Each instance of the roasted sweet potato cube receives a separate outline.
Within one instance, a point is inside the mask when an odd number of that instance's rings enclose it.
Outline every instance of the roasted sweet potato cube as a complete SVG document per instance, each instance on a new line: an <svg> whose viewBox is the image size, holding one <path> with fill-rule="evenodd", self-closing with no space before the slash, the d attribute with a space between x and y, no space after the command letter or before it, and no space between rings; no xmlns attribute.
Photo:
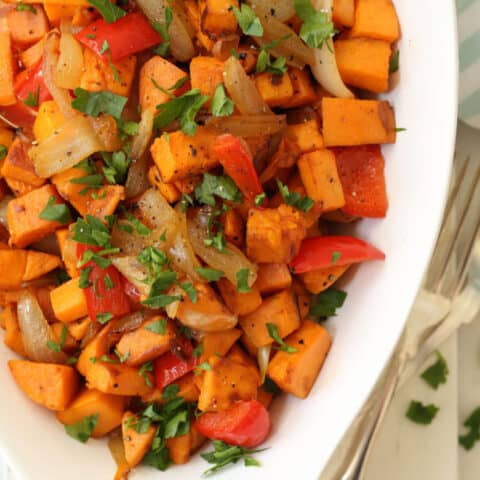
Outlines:
<svg viewBox="0 0 480 480"><path fill-rule="evenodd" d="M170 350L171 341L175 338L176 332L173 323L169 320L160 316L156 316L147 320L139 327L135 330L124 334L117 345L118 352L122 355L129 355L124 364L132 366L138 366L163 354ZM160 325L165 327L164 333L155 333L147 328L153 328Z"/></svg>
<svg viewBox="0 0 480 480"><path fill-rule="evenodd" d="M123 416L122 421L122 436L125 453L125 457L130 467L132 468L140 463L150 448L157 429L154 425L150 425L146 430L147 431L141 433L136 431L132 426L138 421L138 417L130 411L126 411Z"/></svg>
<svg viewBox="0 0 480 480"><path fill-rule="evenodd" d="M255 82L257 89L265 102L271 107L287 107L294 93L292 82L288 74L280 75L265 72L258 74L255 78Z"/></svg>
<svg viewBox="0 0 480 480"><path fill-rule="evenodd" d="M13 303L4 307L0 314L2 323L4 323L5 332L4 341L5 345L9 347L13 351L19 355L25 357L27 356L25 350L23 343L22 334L19 326L16 309Z"/></svg>
<svg viewBox="0 0 480 480"><path fill-rule="evenodd" d="M156 138L150 149L152 156L164 182L169 183L199 174L208 171L219 163L217 158L211 153L211 147L216 137L216 133L204 127L198 127L195 136L187 136L181 131L172 132L167 138L165 135Z"/></svg>
<svg viewBox="0 0 480 480"><path fill-rule="evenodd" d="M232 209L227 211L221 218L222 223L224 228L223 233L226 239L230 241L240 248L243 246L244 240L244 222L241 216L237 211Z"/></svg>
<svg viewBox="0 0 480 480"><path fill-rule="evenodd" d="M385 101L357 99L348 99L324 97L322 101L323 129L323 137L326 146L348 146L370 144L394 143L396 138L394 113L389 103Z"/></svg>
<svg viewBox="0 0 480 480"><path fill-rule="evenodd" d="M298 124L289 125L286 130L286 134L289 139L297 145L301 153L305 153L320 149L324 147L323 137L320 132L317 121L315 119L311 119Z"/></svg>
<svg viewBox="0 0 480 480"><path fill-rule="evenodd" d="M262 301L258 288L252 287L250 292L242 293L238 292L236 286L232 284L227 278L221 278L217 283L218 288L223 299L230 311L237 315L245 315L257 309L260 305Z"/></svg>
<svg viewBox="0 0 480 480"><path fill-rule="evenodd" d="M56 203L62 203L55 189L52 185L48 184L43 186L9 202L7 209L7 215L10 234L9 245L22 248L46 236L62 226L58 221L46 220L39 218L39 214L43 211L51 197L56 197Z"/></svg>
<svg viewBox="0 0 480 480"><path fill-rule="evenodd" d="M317 294L327 289L340 278L343 274L348 269L349 265L343 266L333 266L327 269L319 270L315 270L301 274L300 277L308 291L314 294Z"/></svg>
<svg viewBox="0 0 480 480"><path fill-rule="evenodd" d="M239 8L239 4L238 0L206 0L200 4L201 24L201 29L209 38L218 39L231 36L237 29L237 21L231 7Z"/></svg>
<svg viewBox="0 0 480 480"><path fill-rule="evenodd" d="M197 402L199 394L199 390L197 386L195 381L196 377L193 372L190 372L176 380L174 383L179 386L179 390L176 397L182 397L185 401L190 402ZM142 397L142 401L145 403L155 402L156 403L164 403L166 402L162 396L163 392L157 388L143 396Z"/></svg>
<svg viewBox="0 0 480 480"><path fill-rule="evenodd" d="M60 411L66 409L76 394L79 386L79 377L74 368L69 366L19 360L10 360L8 363L10 370L19 388L33 401L51 410Z"/></svg>
<svg viewBox="0 0 480 480"><path fill-rule="evenodd" d="M241 327L255 346L260 347L273 343L274 341L270 335L267 326L267 322L276 326L278 333L282 339L298 328L300 324L300 319L296 300L291 290L285 290L263 300L262 304L255 312L240 318L239 323Z"/></svg>
<svg viewBox="0 0 480 480"><path fill-rule="evenodd" d="M39 187L45 183L45 179L38 177L35 171L32 160L27 154L29 147L27 143L17 138L16 138L10 148L1 168L1 174L3 177L7 177L22 181L35 187Z"/></svg>
<svg viewBox="0 0 480 480"><path fill-rule="evenodd" d="M253 209L249 211L246 239L248 257L254 261L260 263L288 263L298 252L301 242L305 235L306 231L303 219L299 211L291 207L282 204L276 209Z"/></svg>
<svg viewBox="0 0 480 480"><path fill-rule="evenodd" d="M161 180L160 174L157 167L154 165L148 170L148 178L151 185L157 188L164 198L170 203L174 203L181 199L181 193L176 186L172 183L166 183Z"/></svg>
<svg viewBox="0 0 480 480"><path fill-rule="evenodd" d="M57 319L63 322L68 323L83 317L87 316L88 312L84 292L79 286L79 277L72 279L52 290L50 296L53 309Z"/></svg>
<svg viewBox="0 0 480 480"><path fill-rule="evenodd" d="M323 364L331 344L331 338L327 330L323 327L309 320L304 320L302 327L284 340L287 344L297 349L296 353L289 353L282 351L278 351L270 362L267 373L272 380L284 391L301 398L307 397L316 379Z"/></svg>
<svg viewBox="0 0 480 480"><path fill-rule="evenodd" d="M365 37L378 39L387 41L392 43L399 39L400 33L399 24L394 4L391 0L357 0L356 4L355 19L354 24L350 32L351 36L356 37Z"/></svg>
<svg viewBox="0 0 480 480"><path fill-rule="evenodd" d="M251 368L249 366L229 358L221 358L213 356L208 360L212 370L205 370L198 402L198 408L203 411L211 411L224 410L231 406L233 402L240 400L249 400L256 399L259 382L259 378L252 376Z"/></svg>
<svg viewBox="0 0 480 480"><path fill-rule="evenodd" d="M13 42L23 45L30 45L42 39L48 31L47 19L42 6L37 3L34 7L35 12L27 10L11 10L7 15L8 26L10 33Z"/></svg>
<svg viewBox="0 0 480 480"><path fill-rule="evenodd" d="M86 417L93 415L98 414L98 421L92 433L92 437L97 438L102 437L120 425L122 420L122 416L126 405L126 398L119 396L106 394L94 389L88 389L84 388L78 395L66 410L57 413L57 419L65 425L72 425L82 420Z"/></svg>
<svg viewBox="0 0 480 480"><path fill-rule="evenodd" d="M288 74L292 83L293 91L293 95L285 106L285 108L290 108L306 106L310 105L317 100L317 93L316 93L310 76L306 69L300 70L296 68L290 68Z"/></svg>
<svg viewBox="0 0 480 480"><path fill-rule="evenodd" d="M91 320L89 316L76 320L68 324L67 326L69 333L75 340L79 341L84 338L91 323Z"/></svg>
<svg viewBox="0 0 480 480"><path fill-rule="evenodd" d="M172 438L166 440L166 445L168 449L171 460L176 464L183 464L187 462L191 454L197 450L205 442L206 438L195 429L193 425L192 425L189 432L184 435Z"/></svg>
<svg viewBox="0 0 480 480"><path fill-rule="evenodd" d="M289 288L292 282L292 278L288 266L284 263L264 263L258 265L257 278L254 286L259 290L262 295L267 294L267 295L275 292Z"/></svg>
<svg viewBox="0 0 480 480"><path fill-rule="evenodd" d="M223 78L224 62L213 57L199 56L193 58L190 64L190 76L192 88L198 88L202 94L212 97L218 85L223 84Z"/></svg>
<svg viewBox="0 0 480 480"><path fill-rule="evenodd" d="M70 353L74 352L78 346L76 341L74 337L70 335L67 327L64 323L60 322L55 322L50 325L53 336L55 340L58 344L61 344L62 334L63 336L63 330L66 329L65 341L64 342L62 348L63 351Z"/></svg>
<svg viewBox="0 0 480 480"><path fill-rule="evenodd" d="M335 156L331 151L325 149L303 154L298 161L298 167L301 179L305 188L307 195L316 202L320 202L322 211L326 212L335 210L345 205L345 199L341 183L338 174Z"/></svg>
<svg viewBox="0 0 480 480"><path fill-rule="evenodd" d="M9 189L11 190L15 197L20 197L35 190L37 188L32 185L22 181L6 177L4 179Z"/></svg>
<svg viewBox="0 0 480 480"><path fill-rule="evenodd" d="M355 0L333 0L333 20L335 25L341 27L352 27L354 23L355 17Z"/></svg>
<svg viewBox="0 0 480 480"><path fill-rule="evenodd" d="M345 83L352 86L378 93L387 91L389 86L389 62L391 54L391 49L390 45L387 41L365 38L351 38L335 41L335 56L340 74Z"/></svg>
<svg viewBox="0 0 480 480"><path fill-rule="evenodd" d="M224 356L235 343L242 333L240 329L231 329L217 332L210 332L205 334L202 340L202 354L200 358L200 363L207 361L212 356L217 355Z"/></svg>
<svg viewBox="0 0 480 480"><path fill-rule="evenodd" d="M11 41L10 33L6 24L5 19L2 19L3 24L2 25L3 29L0 33L0 57L2 60L2 72L0 84L0 105L14 105L17 101L14 89L14 62Z"/></svg>

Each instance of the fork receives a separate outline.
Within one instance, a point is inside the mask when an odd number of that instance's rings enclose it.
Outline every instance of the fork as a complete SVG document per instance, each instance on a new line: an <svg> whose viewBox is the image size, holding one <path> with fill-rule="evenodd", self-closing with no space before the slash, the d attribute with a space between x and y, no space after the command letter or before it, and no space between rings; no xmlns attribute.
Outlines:
<svg viewBox="0 0 480 480"><path fill-rule="evenodd" d="M443 222L423 288L429 294L449 305L455 305L465 284L480 224L480 163L475 164L468 157L454 174L447 203ZM352 441L345 451L334 452L342 457L343 461L333 472L329 471L328 480L357 480L362 478L365 466L365 460L369 455L374 439L400 380L404 380L410 374L432 353L441 340L447 339L452 331L451 323L443 322L428 334L414 361L405 369L407 357L402 353L408 339L408 328L405 329L389 362L368 401L359 416ZM478 293L475 292L474 300L478 301Z"/></svg>

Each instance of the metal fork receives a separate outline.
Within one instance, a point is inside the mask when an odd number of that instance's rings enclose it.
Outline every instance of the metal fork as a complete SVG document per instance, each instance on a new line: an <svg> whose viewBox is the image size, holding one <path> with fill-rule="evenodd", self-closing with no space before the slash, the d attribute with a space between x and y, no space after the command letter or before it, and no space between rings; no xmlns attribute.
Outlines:
<svg viewBox="0 0 480 480"><path fill-rule="evenodd" d="M480 163L473 163L468 157L454 173L441 229L432 260L425 278L424 289L433 294L451 301L457 298L465 284L468 272L473 249L480 225ZM406 359L401 355L407 336L405 330L400 339L390 361L369 400L359 416L354 435L347 448L336 452L342 459L338 467L325 471L321 477L330 480L357 480L361 478L365 467L365 459L368 457L372 442L386 412L398 384ZM428 337L444 338L447 334L441 323ZM420 353L426 359L430 351L424 348Z"/></svg>

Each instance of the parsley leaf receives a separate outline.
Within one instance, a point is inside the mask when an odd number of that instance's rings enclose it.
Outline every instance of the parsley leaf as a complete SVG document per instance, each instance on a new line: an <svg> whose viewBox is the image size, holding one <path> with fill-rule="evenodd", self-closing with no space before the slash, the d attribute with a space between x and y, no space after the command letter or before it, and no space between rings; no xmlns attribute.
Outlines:
<svg viewBox="0 0 480 480"><path fill-rule="evenodd" d="M261 49L257 59L256 68L257 73L267 72L271 73L275 75L283 75L287 70L286 61L286 57L277 57L272 63L269 53L265 50Z"/></svg>
<svg viewBox="0 0 480 480"><path fill-rule="evenodd" d="M194 205L194 202L191 196L187 194L183 193L182 194L181 199L179 203L180 203L180 208L182 213L186 213L189 205L192 206Z"/></svg>
<svg viewBox="0 0 480 480"><path fill-rule="evenodd" d="M164 317L160 319L155 321L144 327L144 329L156 334L163 335L166 333L167 321Z"/></svg>
<svg viewBox="0 0 480 480"><path fill-rule="evenodd" d="M207 246L216 248L220 253L224 253L225 252L226 242L225 238L223 236L223 225L222 228L217 231L214 235L210 235L209 237L204 239L204 244Z"/></svg>
<svg viewBox="0 0 480 480"><path fill-rule="evenodd" d="M263 28L259 18L257 16L252 8L248 4L242 3L239 10L237 7L232 7L232 10L235 16L242 31L246 35L259 36L263 36Z"/></svg>
<svg viewBox="0 0 480 480"><path fill-rule="evenodd" d="M224 116L228 116L232 114L235 106L233 101L227 96L223 85L219 84L216 89L212 98L211 107L211 111L214 116L219 117Z"/></svg>
<svg viewBox="0 0 480 480"><path fill-rule="evenodd" d="M74 233L73 240L83 244L99 246L106 248L110 247L110 241L111 237L108 229L101 220L96 217L87 214L85 220L81 218L78 218L74 226Z"/></svg>
<svg viewBox="0 0 480 480"><path fill-rule="evenodd" d="M407 418L408 418L415 423L426 425L431 423L439 410L439 407L433 404L428 405L424 405L420 402L412 400L406 413Z"/></svg>
<svg viewBox="0 0 480 480"><path fill-rule="evenodd" d="M102 325L107 323L113 318L113 314L112 314L108 312L105 312L101 313L97 313L96 316L96 320Z"/></svg>
<svg viewBox="0 0 480 480"><path fill-rule="evenodd" d="M37 107L39 104L40 87L38 84L36 87L35 93L31 91L30 93L29 91L27 98L22 102L26 105L30 107Z"/></svg>
<svg viewBox="0 0 480 480"><path fill-rule="evenodd" d="M300 38L309 46L315 48L322 48L324 42L326 42L334 36L336 32L332 21L329 21L329 14L324 11L316 11L309 0L294 0L294 6L297 14L303 21L299 34Z"/></svg>
<svg viewBox="0 0 480 480"><path fill-rule="evenodd" d="M37 14L37 12L36 8L32 5L20 2L19 1L16 5L16 11L28 11L34 14Z"/></svg>
<svg viewBox="0 0 480 480"><path fill-rule="evenodd" d="M390 59L389 66L389 73L394 73L398 71L399 67L399 61L400 51L398 50L396 50L392 55Z"/></svg>
<svg viewBox="0 0 480 480"><path fill-rule="evenodd" d="M299 350L295 347L289 346L280 336L276 325L272 323L266 323L266 325L269 335L279 346L274 348L285 352L291 354L296 352Z"/></svg>
<svg viewBox="0 0 480 480"><path fill-rule="evenodd" d="M201 94L199 89L195 88L178 97L173 98L169 101L163 104L157 105L158 112L155 118L154 127L160 129L164 128L170 125L174 120L179 119L181 130L187 135L194 135L198 126L195 120L196 115L204 104L208 101L209 97Z"/></svg>
<svg viewBox="0 0 480 480"><path fill-rule="evenodd" d="M65 344L67 336L67 329L66 325L62 325L62 328L59 342L58 343L51 340L47 341L47 347L51 350L57 353L61 352L63 347Z"/></svg>
<svg viewBox="0 0 480 480"><path fill-rule="evenodd" d="M429 367L421 374L421 378L427 382L432 388L436 390L440 384L446 384L447 378L449 371L448 366L444 358L439 351L436 350L437 360L434 364Z"/></svg>
<svg viewBox="0 0 480 480"><path fill-rule="evenodd" d="M149 296L146 300L142 301L142 304L150 308L155 309L160 309L166 307L166 306L179 300L181 300L181 297L176 295L158 294L153 296Z"/></svg>
<svg viewBox="0 0 480 480"><path fill-rule="evenodd" d="M197 302L198 297L198 293L194 286L191 282L183 282L185 283L180 283L179 285L184 291L188 296L191 302L194 304Z"/></svg>
<svg viewBox="0 0 480 480"><path fill-rule="evenodd" d="M143 364L142 365L139 370L139 374L144 380L147 387L151 388L152 384L150 378L148 374L149 372L153 372L153 363L150 361Z"/></svg>
<svg viewBox="0 0 480 480"><path fill-rule="evenodd" d="M6 146L4 145L0 145L0 160L3 160L6 156L8 152L8 150Z"/></svg>
<svg viewBox="0 0 480 480"><path fill-rule="evenodd" d="M201 457L214 466L205 471L202 475L207 476L216 472L229 464L238 462L238 460L243 459L245 466L258 466L261 464L250 455L267 450L266 448L253 450L238 446L233 446L218 440L213 440L214 451L203 453L202 452Z"/></svg>
<svg viewBox="0 0 480 480"><path fill-rule="evenodd" d="M469 430L466 434L459 436L459 443L467 450L471 450L477 441L480 441L480 407L474 410L465 421L463 425L469 429Z"/></svg>
<svg viewBox="0 0 480 480"><path fill-rule="evenodd" d="M219 270L209 268L199 267L200 268L195 268L195 271L201 276L205 279L210 282L219 280L224 274L224 272Z"/></svg>
<svg viewBox="0 0 480 480"><path fill-rule="evenodd" d="M278 187L283 199L286 204L294 207L304 212L308 212L312 208L315 203L312 199L307 196L302 197L298 192L290 192L289 187L281 182L281 181L277 179L277 183Z"/></svg>
<svg viewBox="0 0 480 480"><path fill-rule="evenodd" d="M43 210L39 213L38 217L44 220L55 221L61 224L67 224L71 222L71 217L70 212L67 206L62 203L56 204L57 197L52 195L47 202L47 203Z"/></svg>
<svg viewBox="0 0 480 480"><path fill-rule="evenodd" d="M121 18L126 15L126 12L117 6L109 0L88 0L88 2L97 9L107 23L113 23Z"/></svg>
<svg viewBox="0 0 480 480"><path fill-rule="evenodd" d="M199 343L192 352L192 356L197 358L201 356L203 353L203 343Z"/></svg>
<svg viewBox="0 0 480 480"><path fill-rule="evenodd" d="M169 384L163 389L162 394L162 400L169 401L169 400L173 400L177 395L179 391L179 385L175 384Z"/></svg>
<svg viewBox="0 0 480 480"><path fill-rule="evenodd" d="M332 264L334 264L338 262L338 260L340 260L342 253L338 251L333 251L331 256L331 260Z"/></svg>
<svg viewBox="0 0 480 480"><path fill-rule="evenodd" d="M194 373L196 376L200 374L202 370L203 371L210 371L212 370L212 366L206 361L203 362L195 367L195 369Z"/></svg>
<svg viewBox="0 0 480 480"><path fill-rule="evenodd" d="M65 425L65 430L68 435L82 443L86 443L89 438L97 425L99 417L98 413L86 417L79 421L71 425Z"/></svg>
<svg viewBox="0 0 480 480"><path fill-rule="evenodd" d="M120 96L107 91L90 92L82 88L77 87L74 91L75 99L71 102L72 107L81 112L96 118L102 113L109 114L115 118L119 118L128 99L127 97Z"/></svg>
<svg viewBox="0 0 480 480"><path fill-rule="evenodd" d="M111 184L122 184L125 180L128 172L128 168L131 162L128 158L126 154L123 150L119 150L110 154L111 153L103 152L101 153L105 166L103 166L103 172L107 181Z"/></svg>
<svg viewBox="0 0 480 480"><path fill-rule="evenodd" d="M230 201L239 202L241 198L241 194L235 183L229 176L225 175L216 176L208 173L205 173L203 177L202 183L195 188L195 196L198 202L212 206L215 206L215 200L214 196Z"/></svg>
<svg viewBox="0 0 480 480"><path fill-rule="evenodd" d="M347 292L345 292L332 287L314 296L312 302L309 313L309 315L317 319L329 317L336 315L336 309L342 307L347 296Z"/></svg>
<svg viewBox="0 0 480 480"><path fill-rule="evenodd" d="M79 281L79 288L84 289L90 287L92 284L89 278L93 267L91 266L83 268L80 272Z"/></svg>
<svg viewBox="0 0 480 480"><path fill-rule="evenodd" d="M259 207L262 206L263 203L267 197L266 193L262 193L255 196L254 202L255 206Z"/></svg>
<svg viewBox="0 0 480 480"><path fill-rule="evenodd" d="M236 272L237 287L237 291L240 293L247 293L252 291L248 284L249 274L250 276L250 270L246 268L243 268Z"/></svg>
<svg viewBox="0 0 480 480"><path fill-rule="evenodd" d="M165 12L165 19L164 23L162 23L155 21L152 22L152 26L163 39L164 41L163 43L156 47L155 52L159 55L163 56L167 55L168 51L170 47L170 35L168 31L170 25L173 20L173 12L170 7L166 7Z"/></svg>

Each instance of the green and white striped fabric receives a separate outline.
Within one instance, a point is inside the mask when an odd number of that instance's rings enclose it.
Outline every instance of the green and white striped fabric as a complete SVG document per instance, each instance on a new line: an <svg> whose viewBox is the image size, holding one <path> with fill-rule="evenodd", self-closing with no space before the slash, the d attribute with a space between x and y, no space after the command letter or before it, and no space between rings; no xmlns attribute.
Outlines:
<svg viewBox="0 0 480 480"><path fill-rule="evenodd" d="M460 71L459 94L459 116L463 121L476 128L480 129L480 0L456 0L458 19L459 45L459 67Z"/></svg>

